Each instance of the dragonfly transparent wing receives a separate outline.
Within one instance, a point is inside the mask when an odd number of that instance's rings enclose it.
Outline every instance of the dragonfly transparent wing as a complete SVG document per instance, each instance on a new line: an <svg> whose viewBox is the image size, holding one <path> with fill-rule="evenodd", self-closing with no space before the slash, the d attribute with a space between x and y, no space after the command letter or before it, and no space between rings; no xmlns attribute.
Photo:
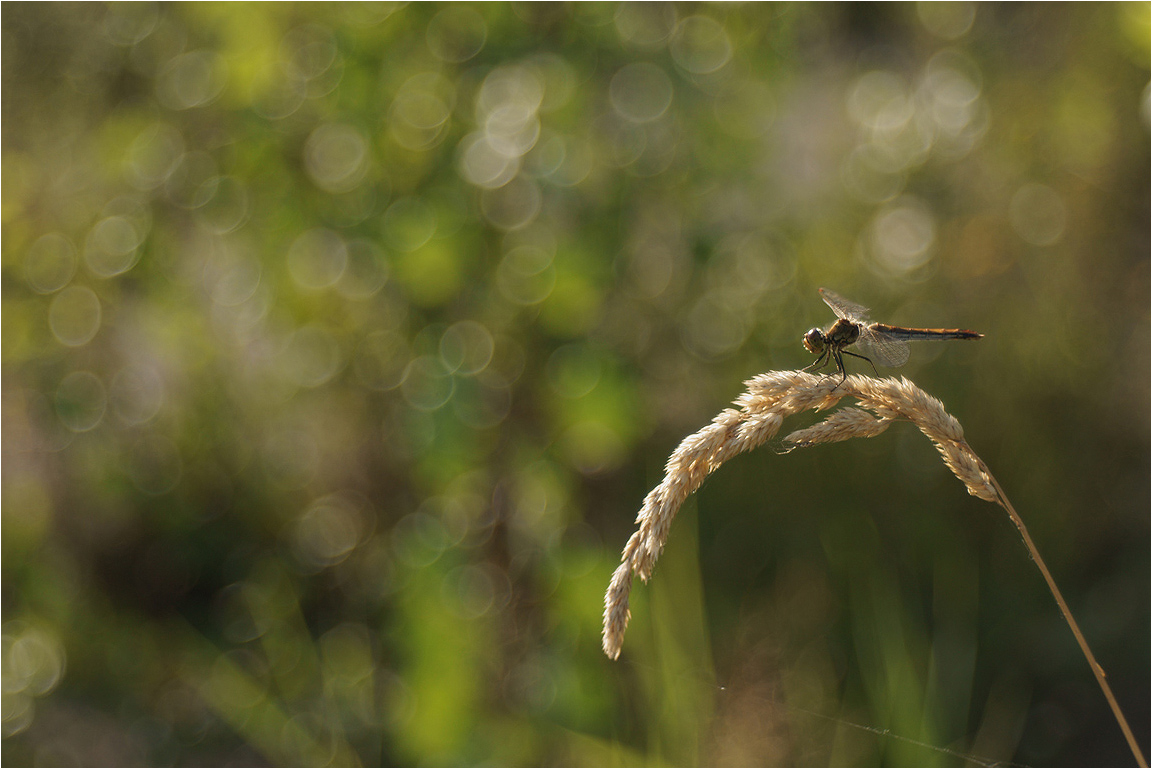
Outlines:
<svg viewBox="0 0 1152 769"><path fill-rule="evenodd" d="M838 317L855 322L866 322L869 312L868 308L845 299L836 293L821 287L819 291L824 301Z"/></svg>
<svg viewBox="0 0 1152 769"><path fill-rule="evenodd" d="M898 367L906 363L910 355L910 350L907 342L890 336L865 325L861 327L857 343L874 362L887 367Z"/></svg>

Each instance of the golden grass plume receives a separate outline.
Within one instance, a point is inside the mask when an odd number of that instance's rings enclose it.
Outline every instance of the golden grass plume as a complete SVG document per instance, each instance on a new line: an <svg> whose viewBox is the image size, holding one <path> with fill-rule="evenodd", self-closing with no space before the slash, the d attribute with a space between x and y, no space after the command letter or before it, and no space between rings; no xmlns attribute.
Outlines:
<svg viewBox="0 0 1152 769"><path fill-rule="evenodd" d="M945 410L942 403L904 378L875 378L853 374L840 382L836 376L820 376L800 371L778 371L761 374L746 382L747 391L734 401L738 409L725 409L701 430L685 438L669 457L662 482L647 494L636 520L638 528L624 547L620 566L614 571L605 598L602 646L608 658L618 659L630 615L628 600L634 573L647 581L665 545L673 518L687 497L701 485L705 478L729 458L764 444L777 434L785 418L807 410L826 411L848 396L859 405L834 412L818 424L789 434L782 440L786 450L880 434L894 421L910 421L933 442L946 464L972 495L1005 508L1021 535L1089 663L1140 766L1148 766L1099 666L1021 519L982 460L965 441L961 424Z"/></svg>

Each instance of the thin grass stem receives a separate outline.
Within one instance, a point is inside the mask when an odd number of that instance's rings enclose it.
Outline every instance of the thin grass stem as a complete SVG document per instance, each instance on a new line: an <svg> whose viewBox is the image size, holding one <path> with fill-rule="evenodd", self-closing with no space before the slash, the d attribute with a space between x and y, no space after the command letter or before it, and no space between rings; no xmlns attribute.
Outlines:
<svg viewBox="0 0 1152 769"><path fill-rule="evenodd" d="M998 496L997 502L1007 511L1011 520L1018 530L1033 560L1038 567L1091 668L1096 679L1112 711L1139 766L1148 767L1147 762L1107 681L1105 672L1097 661L1046 565L1031 537L1024 522L1010 502L996 480L992 478L992 482Z"/></svg>

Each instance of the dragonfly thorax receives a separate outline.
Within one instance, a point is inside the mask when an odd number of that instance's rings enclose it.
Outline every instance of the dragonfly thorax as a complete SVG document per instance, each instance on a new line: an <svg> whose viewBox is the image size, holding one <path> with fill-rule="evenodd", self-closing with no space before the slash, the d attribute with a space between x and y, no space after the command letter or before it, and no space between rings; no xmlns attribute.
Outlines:
<svg viewBox="0 0 1152 769"><path fill-rule="evenodd" d="M860 325L840 317L825 335L826 343L832 346L842 347L850 345L856 342L860 335Z"/></svg>

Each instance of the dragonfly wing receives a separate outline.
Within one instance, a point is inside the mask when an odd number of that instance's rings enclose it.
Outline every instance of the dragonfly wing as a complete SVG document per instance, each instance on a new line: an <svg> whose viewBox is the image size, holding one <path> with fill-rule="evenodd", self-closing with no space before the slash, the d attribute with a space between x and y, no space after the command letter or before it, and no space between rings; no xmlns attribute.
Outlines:
<svg viewBox="0 0 1152 769"><path fill-rule="evenodd" d="M869 312L868 308L845 299L839 295L825 288L820 288L819 291L824 301L838 317L857 322L866 320Z"/></svg>
<svg viewBox="0 0 1152 769"><path fill-rule="evenodd" d="M910 354L908 342L893 338L864 325L861 329L860 337L857 342L875 362L888 367L898 367L907 362Z"/></svg>

